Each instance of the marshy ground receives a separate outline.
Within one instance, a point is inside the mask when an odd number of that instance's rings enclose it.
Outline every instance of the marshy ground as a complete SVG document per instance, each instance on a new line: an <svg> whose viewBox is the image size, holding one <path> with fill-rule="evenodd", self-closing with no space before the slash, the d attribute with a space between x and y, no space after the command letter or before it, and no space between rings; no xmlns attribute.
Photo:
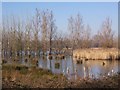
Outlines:
<svg viewBox="0 0 120 90"><path fill-rule="evenodd" d="M78 49L73 51L73 57L77 58L78 59L83 59L96 60L119 60L120 58L120 56L118 52L119 50L116 48L109 48L111 49L107 48L91 48L89 49Z"/></svg>
<svg viewBox="0 0 120 90"><path fill-rule="evenodd" d="M2 88L118 88L118 83L120 80L120 74L116 74L112 76L105 77L98 79L80 78L76 80L73 81L67 80L67 78L61 74L52 74L51 71L47 70L42 70L44 69L37 68L33 66L34 67L29 67L29 68L25 66L21 65L12 65L4 64L2 67Z"/></svg>

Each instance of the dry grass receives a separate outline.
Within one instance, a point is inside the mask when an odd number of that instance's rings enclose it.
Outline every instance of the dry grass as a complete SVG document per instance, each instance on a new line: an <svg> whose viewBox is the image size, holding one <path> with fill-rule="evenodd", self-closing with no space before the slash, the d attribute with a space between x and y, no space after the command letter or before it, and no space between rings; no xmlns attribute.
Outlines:
<svg viewBox="0 0 120 90"><path fill-rule="evenodd" d="M118 49L113 48L109 49L97 48L92 48L90 49L82 49L74 50L73 53L73 57L77 58L78 59L87 59L98 60L102 60L105 59L103 60L108 59L110 60L117 59L119 58Z"/></svg>
<svg viewBox="0 0 120 90"><path fill-rule="evenodd" d="M3 85L4 89L6 87L10 88L11 87L19 87L18 85L22 86L23 87L27 87L31 88L34 87L34 88L38 87L45 88L45 87L50 88L52 85L52 87L57 87L56 84L57 86L57 82L60 86L61 87L62 87L64 86L59 84L65 84L65 81L64 83L60 83L65 80L67 79L61 75L56 75L52 74L49 70L45 70L38 68L34 67L26 68L26 66L20 65L3 65L3 75L2 79L3 81ZM6 85L7 83L8 81L8 85Z"/></svg>
<svg viewBox="0 0 120 90"><path fill-rule="evenodd" d="M2 84L3 88L93 88L91 87L96 88L101 88L105 87L109 88L118 87L118 80L119 78L117 74L117 76L109 77L97 80L86 79L82 79L74 81L68 81L64 76L60 75L55 75L50 72L51 71L35 68L36 67L28 68L24 67L26 66L12 65L3 65L3 72L2 70L3 75L2 80ZM24 71L28 73L22 73L25 72L21 70L25 70L23 69L27 69ZM17 68L15 67L19 67L19 69Z"/></svg>

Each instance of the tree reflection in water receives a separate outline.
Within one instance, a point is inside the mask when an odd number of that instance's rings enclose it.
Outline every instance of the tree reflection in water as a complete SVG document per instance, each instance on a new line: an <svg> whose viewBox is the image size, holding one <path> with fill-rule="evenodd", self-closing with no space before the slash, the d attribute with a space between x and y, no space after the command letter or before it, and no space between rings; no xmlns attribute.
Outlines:
<svg viewBox="0 0 120 90"><path fill-rule="evenodd" d="M118 62L120 62L115 60L113 61L112 62L108 60L91 60L83 61L83 63L81 64L76 64L71 56L68 56L63 59L54 60L56 59L54 57L52 60L49 60L47 57L47 60L43 60L42 58L39 58L38 63L39 61L38 66L39 68L48 69L52 71L52 73L62 74L66 76L69 79L74 79L87 78L85 77L90 78L100 78L101 76L112 75L118 72ZM57 63L59 64L59 68L55 68L55 64ZM103 61L105 64L106 65L102 65ZM51 61L51 68L50 66L50 62ZM23 61L22 63L24 63Z"/></svg>

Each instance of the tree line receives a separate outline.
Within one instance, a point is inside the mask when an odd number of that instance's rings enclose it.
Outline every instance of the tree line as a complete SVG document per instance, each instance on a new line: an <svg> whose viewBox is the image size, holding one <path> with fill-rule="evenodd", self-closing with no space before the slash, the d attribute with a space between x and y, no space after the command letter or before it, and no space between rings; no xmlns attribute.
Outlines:
<svg viewBox="0 0 120 90"><path fill-rule="evenodd" d="M92 36L91 27L88 25L86 25L84 24L82 16L79 14L78 14L74 17L72 16L68 18L68 28L67 30L68 34L64 33L61 32L57 27L53 12L49 10L41 10L37 9L34 11L36 11L33 17L23 21L23 20L19 18L15 18L14 16L11 16L11 18L7 18L3 19L2 36L2 55L5 56L5 55L12 56L21 55L22 51L28 52L29 51L33 51L36 57L41 50L43 52L43 56L48 50L50 55L52 53L52 49L54 48L59 52L64 48L72 48L74 51L74 49L87 48L100 48L98 47L107 48L117 48L118 46L118 37L116 36L115 35L112 29L112 20L109 19L111 18L106 18L105 21L103 21L100 29L96 35Z"/></svg>

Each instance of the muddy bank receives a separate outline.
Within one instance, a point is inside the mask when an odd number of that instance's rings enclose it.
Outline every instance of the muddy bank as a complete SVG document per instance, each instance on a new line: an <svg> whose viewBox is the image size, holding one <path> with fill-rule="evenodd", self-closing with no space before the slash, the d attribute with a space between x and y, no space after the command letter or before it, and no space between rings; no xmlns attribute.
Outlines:
<svg viewBox="0 0 120 90"><path fill-rule="evenodd" d="M23 66L19 65L3 65L3 66L2 70L3 69L2 73L3 75L2 80L2 84L3 88L38 88L36 87L43 88L54 88L61 87L59 88L66 87L67 80L64 76L60 75L54 75L48 70L38 69L40 68L32 67L28 68L28 67L21 65Z"/></svg>
<svg viewBox="0 0 120 90"><path fill-rule="evenodd" d="M36 68L34 67L28 68L24 66L19 66L13 65L15 66L7 65L3 65L3 69L2 73L3 71L2 84L3 88L97 88L95 87L102 88L106 87L109 88L117 88L118 86L118 79L120 79L120 75L119 74L117 75L106 77L105 77L98 79L94 79L84 78L86 79L79 78L78 80L72 81L67 80L63 75L55 75L50 72L51 71Z"/></svg>
<svg viewBox="0 0 120 90"><path fill-rule="evenodd" d="M81 59L85 60L83 59L97 60L116 60L120 59L120 55L118 53L118 49L114 48L109 49L99 48L92 48L90 49L78 49L73 51L73 57L77 59Z"/></svg>

